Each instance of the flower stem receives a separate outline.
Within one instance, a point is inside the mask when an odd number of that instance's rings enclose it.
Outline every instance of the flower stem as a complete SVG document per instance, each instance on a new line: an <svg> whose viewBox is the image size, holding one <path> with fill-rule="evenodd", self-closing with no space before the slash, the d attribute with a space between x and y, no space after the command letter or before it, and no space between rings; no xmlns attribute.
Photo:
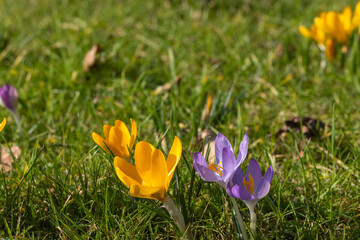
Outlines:
<svg viewBox="0 0 360 240"><path fill-rule="evenodd" d="M16 111L11 111L12 114L16 123L18 126L19 131L22 132L22 127L20 117L17 111L15 110Z"/></svg>
<svg viewBox="0 0 360 240"><path fill-rule="evenodd" d="M176 206L172 199L167 195L166 195L164 200L163 203L165 207L168 211L170 215L175 222L179 228L182 234L185 235L188 240L192 240L193 238L193 236L190 230L186 227L183 215L181 213Z"/></svg>
<svg viewBox="0 0 360 240"><path fill-rule="evenodd" d="M235 200L235 198L231 197L229 198L231 199L233 206L234 211L235 209L235 216L237 221L240 226L240 227L243 237L244 240L248 240L247 234L246 232L244 223L238 208L237 204Z"/></svg>
<svg viewBox="0 0 360 240"><path fill-rule="evenodd" d="M250 225L250 229L252 234L255 239L256 237L256 223L257 219L256 214L254 210L254 209L249 208L250 212L250 221L251 219Z"/></svg>

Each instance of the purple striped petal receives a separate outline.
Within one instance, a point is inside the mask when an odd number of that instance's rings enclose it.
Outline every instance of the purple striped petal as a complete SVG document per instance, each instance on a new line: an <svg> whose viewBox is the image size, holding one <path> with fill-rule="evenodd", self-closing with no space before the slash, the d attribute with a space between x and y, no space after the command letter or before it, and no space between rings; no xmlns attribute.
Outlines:
<svg viewBox="0 0 360 240"><path fill-rule="evenodd" d="M231 192L232 190L232 194L237 198L241 200L255 200L255 197L246 190L243 184L237 185L239 184L237 184L233 186Z"/></svg>
<svg viewBox="0 0 360 240"><path fill-rule="evenodd" d="M231 148L227 147L223 149L222 153L222 157L223 175L223 181L226 182L228 181L229 177L231 177L236 169L235 167L236 163L236 160L234 154L230 149Z"/></svg>
<svg viewBox="0 0 360 240"><path fill-rule="evenodd" d="M255 189L259 184L261 180L262 176L262 175L260 167L258 163L255 159L252 158L250 161L247 171L246 175L248 176L249 172L250 173L254 181L254 183Z"/></svg>
<svg viewBox="0 0 360 240"><path fill-rule="evenodd" d="M226 184L226 189L225 187L227 194L231 197L235 197L232 192L232 182L230 178L230 182L229 180Z"/></svg>
<svg viewBox="0 0 360 240"><path fill-rule="evenodd" d="M220 162L222 162L223 149L226 148L230 148L230 149L233 153L233 149L230 143L226 137L223 134L219 133L216 138L215 141L215 151L216 159L216 163L218 166Z"/></svg>
<svg viewBox="0 0 360 240"><path fill-rule="evenodd" d="M238 167L234 173L230 180L233 184L234 185L239 185L243 184L243 180L245 176L245 175L240 167Z"/></svg>
<svg viewBox="0 0 360 240"><path fill-rule="evenodd" d="M254 192L257 199L260 199L266 196L268 193L270 189L270 185L273 177L273 170L272 166L270 166L267 171L263 177L260 181L258 186L256 188Z"/></svg>
<svg viewBox="0 0 360 240"><path fill-rule="evenodd" d="M249 140L248 135L246 132L245 134L242 141L241 142L239 146L239 150L237 160L237 164L241 165L240 164L245 160L247 154L248 148L248 144Z"/></svg>
<svg viewBox="0 0 360 240"><path fill-rule="evenodd" d="M197 152L196 151L193 155L193 165L198 174L203 180L211 182L216 181L222 181L221 177L213 171L210 170L208 165L201 153Z"/></svg>

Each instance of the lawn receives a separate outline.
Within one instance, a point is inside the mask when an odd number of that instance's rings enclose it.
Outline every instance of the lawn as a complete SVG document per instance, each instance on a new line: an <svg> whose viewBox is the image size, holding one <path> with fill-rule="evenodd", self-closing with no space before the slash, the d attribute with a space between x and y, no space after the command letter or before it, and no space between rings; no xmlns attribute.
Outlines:
<svg viewBox="0 0 360 240"><path fill-rule="evenodd" d="M167 192L178 206L196 239L240 239L228 193L215 183L209 183L200 178L193 167L193 152L201 152L211 157L212 140L219 133L224 134L236 150L245 133L249 134L249 147L247 157L241 167L245 171L251 158L258 160L263 174L270 165L275 170L270 191L256 206L257 220L257 239L359 239L360 232L360 71L356 71L359 65L360 51L355 54L338 54L333 61L328 61L316 44L299 33L299 24L309 27L321 11L341 11L347 4L354 10L356 1L315 0L211 1L200 0L126 1L106 0L102 1L48 0L0 0L0 85L7 83L16 87L19 95L18 112L21 118L21 130L7 108L0 108L0 120L5 115L7 123L0 137L2 160L11 147L19 147L22 151L7 171L0 171L0 239L179 239L183 236L160 201L130 197L128 188L116 176L112 157L96 145L92 138L92 131L102 135L103 124L114 124L118 118L130 128L130 117L136 121L138 134L135 142L147 141L168 155L175 135L182 141L182 155ZM95 45L100 46L95 63L86 73L83 69L83 57ZM249 210L242 200L236 201L247 228L250 223ZM354 34L352 46L359 44L358 35ZM212 99L211 106L206 104Z"/></svg>

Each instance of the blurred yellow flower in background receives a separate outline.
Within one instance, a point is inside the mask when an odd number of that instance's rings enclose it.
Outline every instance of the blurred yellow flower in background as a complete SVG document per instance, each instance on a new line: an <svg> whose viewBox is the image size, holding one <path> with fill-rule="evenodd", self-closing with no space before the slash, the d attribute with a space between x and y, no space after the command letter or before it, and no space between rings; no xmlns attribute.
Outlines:
<svg viewBox="0 0 360 240"><path fill-rule="evenodd" d="M346 6L341 13L332 11L326 12L321 12L319 17L314 17L314 24L310 28L310 30L303 26L299 26L299 30L302 35L307 38L311 38L315 40L321 47L325 49L326 56L329 60L333 60L335 56L336 50L336 43L343 45L343 46L347 44L349 39L352 34L360 25L360 2L358 2L355 9L354 14L350 6Z"/></svg>

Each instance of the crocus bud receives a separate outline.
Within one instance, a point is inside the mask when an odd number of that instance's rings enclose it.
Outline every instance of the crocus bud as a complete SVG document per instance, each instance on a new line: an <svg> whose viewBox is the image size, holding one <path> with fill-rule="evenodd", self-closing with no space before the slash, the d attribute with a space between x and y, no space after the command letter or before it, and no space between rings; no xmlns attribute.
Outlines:
<svg viewBox="0 0 360 240"><path fill-rule="evenodd" d="M4 106L9 109L12 113L16 112L18 101L18 94L16 88L11 85L5 84L1 87L0 88L0 104Z"/></svg>

